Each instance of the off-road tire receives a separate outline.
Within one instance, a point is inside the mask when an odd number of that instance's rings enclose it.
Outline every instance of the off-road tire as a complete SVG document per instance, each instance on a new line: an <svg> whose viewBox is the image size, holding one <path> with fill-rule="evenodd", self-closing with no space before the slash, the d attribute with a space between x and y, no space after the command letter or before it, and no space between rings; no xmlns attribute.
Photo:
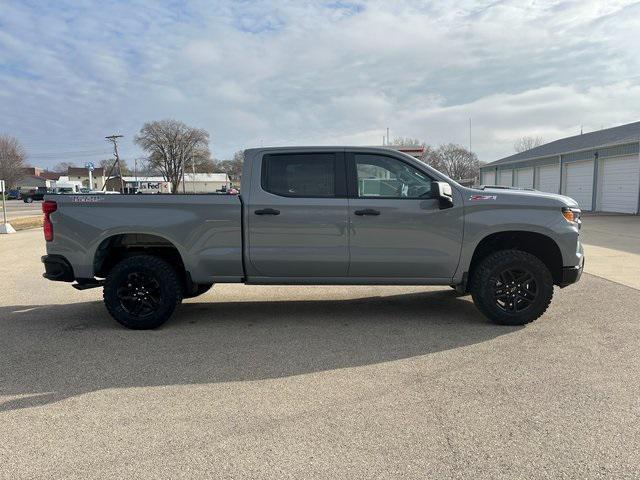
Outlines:
<svg viewBox="0 0 640 480"><path fill-rule="evenodd" d="M534 255L518 250L504 250L490 254L479 262L472 276L470 289L475 306L488 318L495 323L503 325L525 325L535 320L544 314L550 303L553 295L553 278L547 266ZM530 304L519 311L508 311L498 303L497 291L502 294L503 290L498 285L504 285L498 280L504 271L525 271L531 274L535 283L536 293ZM512 304L507 299L507 307Z"/></svg>
<svg viewBox="0 0 640 480"><path fill-rule="evenodd" d="M182 298L185 299L197 297L205 293L210 290L213 286L213 284L197 284L197 285L194 292L190 294L185 292L183 294Z"/></svg>
<svg viewBox="0 0 640 480"><path fill-rule="evenodd" d="M157 328L168 320L182 299L183 289L177 272L163 259L149 255L136 255L120 260L109 272L106 278L103 293L104 303L111 316L122 325L130 329L140 330ZM154 295L154 300L153 304L158 306L148 313L136 315L126 309L130 303L130 296L122 292L131 286L128 279L140 277L150 280ZM122 297L128 298L125 302Z"/></svg>

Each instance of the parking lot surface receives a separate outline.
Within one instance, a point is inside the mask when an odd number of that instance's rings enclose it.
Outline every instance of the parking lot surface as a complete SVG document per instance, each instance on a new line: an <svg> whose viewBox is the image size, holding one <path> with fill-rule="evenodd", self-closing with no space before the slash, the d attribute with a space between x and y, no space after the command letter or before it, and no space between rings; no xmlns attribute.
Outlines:
<svg viewBox="0 0 640 480"><path fill-rule="evenodd" d="M38 230L0 237L0 479L37 478L475 478L640 478L640 291L587 273L578 284L558 290L547 314L526 328L493 326L479 314L469 299L443 287L261 287L219 285L202 297L185 301L168 324L157 331L126 331L106 314L99 290L76 291L67 284L48 282L41 278L42 233Z"/></svg>

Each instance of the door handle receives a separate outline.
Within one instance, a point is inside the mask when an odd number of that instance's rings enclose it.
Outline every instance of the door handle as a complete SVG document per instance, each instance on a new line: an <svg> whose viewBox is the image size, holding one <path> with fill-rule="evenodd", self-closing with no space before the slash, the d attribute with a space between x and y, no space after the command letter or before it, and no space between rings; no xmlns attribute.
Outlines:
<svg viewBox="0 0 640 480"><path fill-rule="evenodd" d="M354 214L360 216L368 215L375 216L380 215L380 211L373 209L366 209L362 210L358 210L354 211Z"/></svg>
<svg viewBox="0 0 640 480"><path fill-rule="evenodd" d="M269 208L265 208L267 209L256 210L254 213L257 215L279 215L280 213L280 211L275 209Z"/></svg>

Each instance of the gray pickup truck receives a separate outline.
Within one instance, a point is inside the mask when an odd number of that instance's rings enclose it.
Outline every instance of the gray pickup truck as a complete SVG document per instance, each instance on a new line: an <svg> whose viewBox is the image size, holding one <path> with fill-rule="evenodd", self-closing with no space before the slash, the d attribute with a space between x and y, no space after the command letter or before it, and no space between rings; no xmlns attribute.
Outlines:
<svg viewBox="0 0 640 480"><path fill-rule="evenodd" d="M104 301L110 314L124 326L138 330L157 327L167 320L181 300L203 294L215 283L279 284L284 285L445 285L454 287L460 294L470 293L479 311L498 324L523 325L541 316L550 304L555 284L562 288L579 280L583 267L583 251L579 238L581 219L576 201L559 195L512 189L466 188L412 157L386 148L338 147L256 148L246 150L241 195L48 195L43 205L47 255L42 258L48 280L71 282L79 289L104 286Z"/></svg>

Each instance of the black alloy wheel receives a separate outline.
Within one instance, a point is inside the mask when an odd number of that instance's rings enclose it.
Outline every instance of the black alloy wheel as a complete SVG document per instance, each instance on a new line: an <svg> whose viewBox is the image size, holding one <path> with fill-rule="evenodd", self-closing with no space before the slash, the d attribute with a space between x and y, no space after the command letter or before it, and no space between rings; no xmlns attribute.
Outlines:
<svg viewBox="0 0 640 480"><path fill-rule="evenodd" d="M541 316L549 306L553 295L554 284L552 275L548 267L542 260L528 252L512 249L494 252L479 260L470 277L470 289L475 305L485 316L494 322L503 325L524 325L533 321Z"/></svg>
<svg viewBox="0 0 640 480"><path fill-rule="evenodd" d="M130 315L137 317L144 317L152 314L157 311L162 302L162 293L157 279L152 276L142 272L130 272L121 282L117 290L117 295L123 309Z"/></svg>
<svg viewBox="0 0 640 480"><path fill-rule="evenodd" d="M534 277L532 273L526 270L520 269L506 269L492 279L493 293L496 305L502 310L506 312L513 313L520 312L530 307L536 300L538 293L537 285Z"/></svg>
<svg viewBox="0 0 640 480"><path fill-rule="evenodd" d="M113 318L126 327L132 329L149 329L156 328L167 321L181 301L183 293L183 285L178 273L168 262L161 258L149 255L141 254L131 256L123 259L110 270L106 277L103 294L105 306Z"/></svg>

